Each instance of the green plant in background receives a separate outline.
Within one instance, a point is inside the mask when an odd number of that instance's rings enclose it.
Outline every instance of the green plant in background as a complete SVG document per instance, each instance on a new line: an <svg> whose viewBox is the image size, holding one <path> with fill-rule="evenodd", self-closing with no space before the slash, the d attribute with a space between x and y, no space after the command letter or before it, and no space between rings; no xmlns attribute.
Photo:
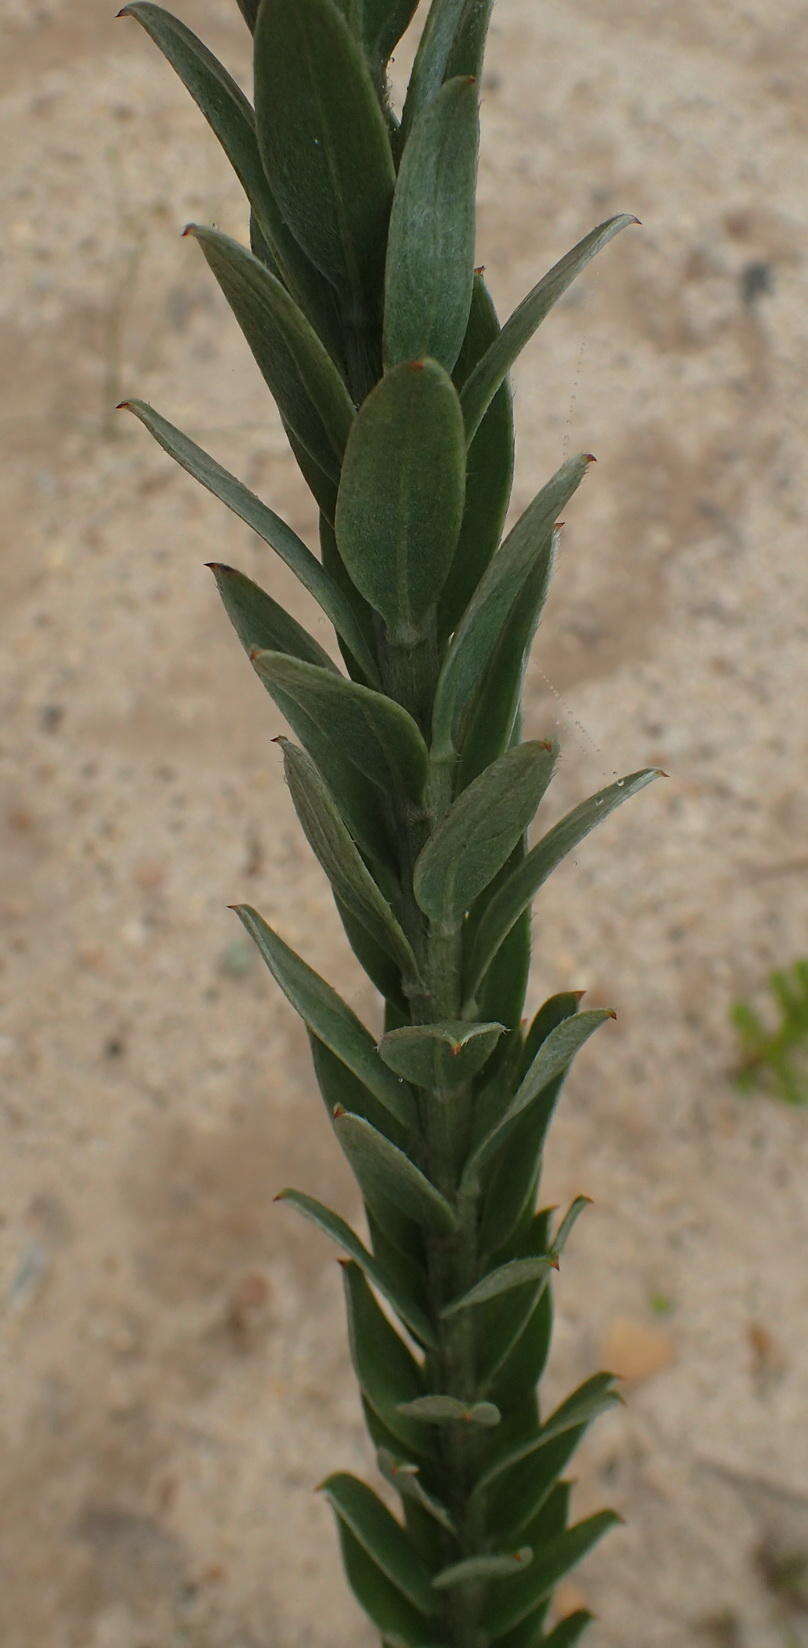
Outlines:
<svg viewBox="0 0 808 1648"><path fill-rule="evenodd" d="M738 1001L731 1009L731 1018L738 1032L741 1045L741 1061L734 1073L737 1084L743 1090L768 1089L787 1103L798 1106L808 1105L808 959L800 959L787 969L777 969L771 972L768 981L777 1017L774 1025L766 1022L750 1004Z"/></svg>
<svg viewBox="0 0 808 1648"><path fill-rule="evenodd" d="M570 1648L591 1617L581 1610L550 1627L553 1587L617 1519L609 1510L572 1522L566 1468L590 1421L618 1400L613 1377L596 1373L549 1415L536 1402L551 1335L551 1276L586 1199L578 1196L558 1222L535 1206L545 1138L570 1061L611 1012L581 1009L579 992L555 994L523 1029L531 901L556 865L657 770L635 771L579 805L528 848L525 836L554 772L556 745L519 737L521 679L553 565L560 518L591 463L585 454L562 464L501 543L514 461L508 369L578 272L634 218L620 214L591 231L532 290L501 329L474 256L479 78L490 0L432 0L399 120L387 100L386 62L415 10L410 0L238 0L254 38L255 107L189 28L146 0L123 8L141 23L185 83L228 154L249 201L251 251L214 229L189 227L233 312L274 400L319 514L319 557L268 506L144 402L126 403L166 450L280 554L333 625L344 668L270 596L230 566L212 568L226 610L256 672L298 740L279 739L295 810L331 885L349 943L385 1002L380 1040L252 908L236 907L274 977L306 1024L326 1112L365 1201L367 1240L305 1193L281 1194L342 1248L350 1350L380 1471L401 1502L398 1518L366 1483L340 1471L322 1485L336 1516L348 1580L388 1648Z"/></svg>

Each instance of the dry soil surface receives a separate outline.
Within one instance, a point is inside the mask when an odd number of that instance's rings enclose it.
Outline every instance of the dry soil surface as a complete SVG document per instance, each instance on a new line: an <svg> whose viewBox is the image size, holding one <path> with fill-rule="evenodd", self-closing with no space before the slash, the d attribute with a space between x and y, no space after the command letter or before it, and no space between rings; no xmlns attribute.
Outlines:
<svg viewBox="0 0 808 1648"><path fill-rule="evenodd" d="M313 1088L304 1033L239 935L228 901L254 901L372 1023L376 1008L347 954L324 882L297 831L270 736L283 729L223 621L205 561L238 563L326 638L323 625L277 561L111 406L128 393L151 399L311 535L313 518L253 364L182 224L194 218L244 232L238 189L185 94L138 28L95 0L2 0L3 520L3 1266L5 1294L0 1631L4 1648L347 1648L372 1639L342 1583L328 1511L311 1490L331 1467L370 1467L348 1364L335 1255L271 1195L290 1182L352 1211L356 1201ZM593 222L625 207L645 221L604 253L525 353L516 377L520 456L514 510L567 452L594 449L600 461L569 515L564 553L528 679L528 730L561 736L565 753L546 819L620 773L653 761L672 773L615 818L556 877L539 902L533 998L576 986L620 1012L571 1081L547 1165L546 1198L594 1197L559 1281L552 1398L609 1358L629 1375L626 1408L602 1421L579 1460L578 1507L615 1503L627 1519L567 1588L599 1614L591 1648L782 1648L806 1641L805 1584L783 1582L784 1559L808 1552L806 1113L735 1094L729 1004L804 948L804 752L799 716L805 516L797 475L805 444L805 89L798 50L804 0L679 0L498 0L485 86L479 254L503 311ZM245 76L248 40L234 0L186 0L184 16Z"/></svg>

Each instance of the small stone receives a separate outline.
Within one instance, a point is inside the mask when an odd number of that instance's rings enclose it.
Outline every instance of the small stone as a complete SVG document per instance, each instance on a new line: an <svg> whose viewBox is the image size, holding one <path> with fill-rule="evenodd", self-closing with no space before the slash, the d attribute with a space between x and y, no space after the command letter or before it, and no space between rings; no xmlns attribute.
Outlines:
<svg viewBox="0 0 808 1648"><path fill-rule="evenodd" d="M629 1383L640 1383L669 1367L676 1360L676 1347L672 1336L666 1329L637 1322L624 1318L616 1318L608 1329L601 1346L601 1362L606 1369Z"/></svg>

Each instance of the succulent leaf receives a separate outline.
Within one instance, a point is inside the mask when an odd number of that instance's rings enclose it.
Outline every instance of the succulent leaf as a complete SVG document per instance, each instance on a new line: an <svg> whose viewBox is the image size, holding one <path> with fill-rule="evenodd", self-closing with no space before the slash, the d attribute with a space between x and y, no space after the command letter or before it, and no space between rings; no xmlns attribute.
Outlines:
<svg viewBox="0 0 808 1648"><path fill-rule="evenodd" d="M485 912L476 931L469 963L469 992L474 994L512 923L519 916L554 869L590 832L621 804L662 774L659 768L641 770L618 780L572 810L530 851L498 890Z"/></svg>
<svg viewBox="0 0 808 1648"><path fill-rule="evenodd" d="M437 686L433 722L433 738L437 750L460 750L462 724L479 682L488 667L504 624L530 573L546 559L551 566L554 549L553 527L560 513L580 483L592 458L582 455L562 465L518 521L490 563L452 639Z"/></svg>
<svg viewBox="0 0 808 1648"><path fill-rule="evenodd" d="M415 1302L403 1297L396 1283L376 1256L368 1251L360 1239L341 1217L312 1197L292 1189L286 1189L276 1197L277 1201L287 1202L312 1222L341 1247L373 1283L394 1308L404 1324L423 1345L434 1345L435 1335L429 1319Z"/></svg>
<svg viewBox="0 0 808 1648"><path fill-rule="evenodd" d="M477 87L472 76L449 80L419 115L407 140L396 184L390 219L386 266L384 322L384 356L387 367L425 356L434 357L449 373L454 368L467 330L474 277L475 196L479 134ZM430 448L426 434L421 445L425 455ZM465 440L461 418L459 439Z"/></svg>
<svg viewBox="0 0 808 1648"><path fill-rule="evenodd" d="M404 1530L377 1496L366 1484L348 1473L340 1472L327 1477L321 1488L339 1519L345 1523L386 1578L421 1612L429 1614L435 1606L430 1574L411 1545Z"/></svg>
<svg viewBox="0 0 808 1648"><path fill-rule="evenodd" d="M355 411L342 377L313 328L284 286L251 252L221 232L192 225L185 232L195 238L236 319L287 428L329 479L336 480Z"/></svg>
<svg viewBox="0 0 808 1648"><path fill-rule="evenodd" d="M336 669L329 656L293 617L287 613L275 600L244 574L231 567L217 563L209 563L228 616L247 654L257 649L275 650L327 669Z"/></svg>
<svg viewBox="0 0 808 1648"><path fill-rule="evenodd" d="M429 1229L448 1234L456 1228L457 1220L455 1212L450 1203L407 1155L361 1117L345 1112L334 1115L335 1131L364 1195L372 1204L390 1202L402 1212Z"/></svg>
<svg viewBox="0 0 808 1648"><path fill-rule="evenodd" d="M312 721L322 737L336 741L346 761L366 778L386 797L399 793L418 803L426 783L428 755L417 725L402 707L382 694L329 672L276 652L260 652L252 659L257 673L270 691L299 707L307 721ZM303 743L308 747L306 734L296 726Z"/></svg>
<svg viewBox="0 0 808 1648"><path fill-rule="evenodd" d="M521 352L547 314L587 263L622 229L639 221L632 214L620 214L593 229L538 282L510 317L464 385L461 396L468 440L471 440L492 398Z"/></svg>
<svg viewBox="0 0 808 1648"><path fill-rule="evenodd" d="M255 104L258 141L270 187L293 234L317 268L342 292L352 293L362 306L373 294L383 266L387 226L394 181L394 168L387 129L365 58L341 12L330 0L262 0L255 35Z"/></svg>
<svg viewBox="0 0 808 1648"><path fill-rule="evenodd" d="M400 1122L408 1123L412 1115L412 1100L409 1090L403 1082L396 1080L379 1057L371 1035L339 995L282 940L254 909L244 905L234 907L246 930L254 940L265 962L288 999L314 1034L329 1047L368 1088L385 1108Z"/></svg>
<svg viewBox="0 0 808 1648"><path fill-rule="evenodd" d="M451 1021L432 1025L404 1026L385 1035L379 1043L380 1056L390 1068L419 1088L449 1088L466 1082L479 1072L492 1052L505 1027L499 1024Z"/></svg>
<svg viewBox="0 0 808 1648"><path fill-rule="evenodd" d="M365 865L329 789L309 756L286 739L280 739L287 781L296 811L307 839L330 881L339 907L344 908L392 958L407 979L414 983L418 977L418 968L411 946L390 906Z"/></svg>
<svg viewBox="0 0 808 1648"><path fill-rule="evenodd" d="M370 393L357 416L347 446L337 501L336 536L340 556L356 588L384 619L392 645L408 645L419 636L423 619L434 605L452 560L463 514L465 464L462 421L457 393L448 375L435 360L417 360L397 366Z"/></svg>
<svg viewBox="0 0 808 1648"><path fill-rule="evenodd" d="M121 403L122 408L132 412L148 430L160 446L189 474L237 515L275 551L319 604L341 636L360 660L372 680L378 679L377 667L350 602L292 528L186 435L144 402L133 400Z"/></svg>
<svg viewBox="0 0 808 1648"><path fill-rule="evenodd" d="M524 1575L510 1581L496 1581L492 1586L484 1616L485 1626L494 1641L517 1625L594 1546L607 1531L622 1520L612 1511L602 1511L585 1519L552 1540L535 1556Z"/></svg>
<svg viewBox="0 0 808 1648"><path fill-rule="evenodd" d="M521 744L498 758L459 796L435 830L417 860L413 874L414 891L421 909L442 929L457 926L470 906L496 876L531 820L549 782L558 750L545 740Z"/></svg>

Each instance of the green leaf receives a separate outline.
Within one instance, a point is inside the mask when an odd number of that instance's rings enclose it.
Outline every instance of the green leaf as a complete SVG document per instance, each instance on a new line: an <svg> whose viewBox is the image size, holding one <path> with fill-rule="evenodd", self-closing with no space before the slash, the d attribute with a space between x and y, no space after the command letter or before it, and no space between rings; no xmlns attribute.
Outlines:
<svg viewBox="0 0 808 1648"><path fill-rule="evenodd" d="M339 1518L338 1525L342 1557L349 1584L358 1602L390 1648L437 1648L434 1623L424 1618L387 1578L343 1520Z"/></svg>
<svg viewBox="0 0 808 1648"><path fill-rule="evenodd" d="M553 1254L510 1260L490 1272L463 1294L454 1299L441 1310L441 1317L446 1320L461 1311L486 1303L504 1293L520 1287L529 1282L535 1282L540 1286L546 1286L551 1269L555 1268L555 1259Z"/></svg>
<svg viewBox="0 0 808 1648"><path fill-rule="evenodd" d="M500 1355L498 1347L494 1346L488 1365L480 1365L480 1384L503 1409L509 1409L526 1391L533 1392L544 1372L549 1352L553 1319L552 1288L546 1287L540 1294L527 1321L504 1355Z"/></svg>
<svg viewBox="0 0 808 1648"><path fill-rule="evenodd" d="M333 521L336 515L337 491L335 487L332 516L329 520L321 511L319 521L319 535L322 563L331 578L343 592L346 599L359 616L368 645L375 654L376 640L375 622L372 610L361 596L350 578L337 546ZM377 685L379 680L377 672L369 679L348 648L341 643L340 648L350 676L366 684Z"/></svg>
<svg viewBox="0 0 808 1648"><path fill-rule="evenodd" d="M468 962L468 994L474 996L487 969L513 923L530 903L544 882L556 867L589 833L624 801L637 793L657 777L662 776L661 769L645 769L616 781L573 809L537 843L499 888L487 907L476 930Z"/></svg>
<svg viewBox="0 0 808 1648"><path fill-rule="evenodd" d="M461 395L468 441L472 438L491 400L519 355L549 311L588 262L622 229L640 221L630 214L620 214L595 228L556 264L534 287L510 317L465 384Z"/></svg>
<svg viewBox="0 0 808 1648"><path fill-rule="evenodd" d="M340 1105L363 1117L403 1147L408 1140L408 1130L402 1123L397 1123L385 1107L331 1049L309 1030L308 1034L314 1069L327 1115L330 1122L335 1107Z"/></svg>
<svg viewBox="0 0 808 1648"><path fill-rule="evenodd" d="M525 1333L533 1329L522 1364L527 1367L528 1376L522 1386L522 1391L533 1391L532 1364L537 1351L543 1355L541 1323L546 1322L549 1331L549 1317L542 1317L537 1323L537 1306L548 1292L549 1271L540 1276L538 1287L528 1274L528 1281L520 1283L516 1274L517 1287L505 1291L484 1307L477 1333L482 1349L478 1367L478 1390L491 1396L497 1388L497 1402L509 1382L514 1391L512 1358ZM550 1259L552 1268L559 1262L551 1242L548 1209L533 1215L512 1243L503 1260L503 1264L521 1261ZM535 1434L535 1424L530 1424L529 1435Z"/></svg>
<svg viewBox="0 0 808 1648"><path fill-rule="evenodd" d="M328 477L336 479L354 415L353 405L340 373L310 323L280 281L244 246L217 231L192 225L184 232L195 237L240 327L285 424Z"/></svg>
<svg viewBox="0 0 808 1648"><path fill-rule="evenodd" d="M371 781L384 797L402 793L414 802L419 802L427 776L427 751L416 724L402 707L380 693L316 667L274 652L259 652L253 660L257 673L274 696L278 689L286 699L299 706L320 732L340 746L341 757ZM308 748L308 740L298 724L295 729Z"/></svg>
<svg viewBox="0 0 808 1648"><path fill-rule="evenodd" d="M443 83L451 50L459 27L466 0L432 0L411 71L402 116L399 138L400 149L405 146L417 118L433 99Z"/></svg>
<svg viewBox="0 0 808 1648"><path fill-rule="evenodd" d="M446 64L445 75L446 80L458 75L470 75L479 79L482 72L485 45L492 7L492 0L466 0L460 20Z"/></svg>
<svg viewBox="0 0 808 1648"><path fill-rule="evenodd" d="M454 1423L491 1428L499 1424L501 1419L500 1410L493 1404L487 1401L468 1403L450 1395L428 1394L397 1405L398 1411L407 1417L423 1423L443 1425L449 1423Z"/></svg>
<svg viewBox="0 0 808 1648"><path fill-rule="evenodd" d="M447 1532L456 1537L456 1530L450 1515L445 1506L425 1489L420 1479L418 1464L402 1459L387 1449L381 1447L377 1456L377 1462L380 1473L396 1490L404 1502L411 1501L419 1506Z"/></svg>
<svg viewBox="0 0 808 1648"><path fill-rule="evenodd" d="M530 573L506 620L468 717L457 781L458 789L462 791L510 745L517 725L525 671L530 647L540 619L549 583L550 563L547 557Z"/></svg>
<svg viewBox="0 0 808 1648"><path fill-rule="evenodd" d="M514 1122L554 1078L567 1070L577 1052L601 1024L617 1016L610 1010L588 1010L567 1019L549 1034L517 1089L494 1126L472 1153L466 1165L464 1176L469 1182L473 1182L481 1167L509 1133Z"/></svg>
<svg viewBox="0 0 808 1648"><path fill-rule="evenodd" d="M503 1503L509 1491L519 1480L516 1469L532 1459L563 1434L591 1423L595 1418L620 1402L621 1398L614 1388L614 1376L607 1373L600 1373L589 1378L558 1407L534 1436L499 1455L479 1478L474 1487L474 1496L490 1495L491 1489L498 1484Z"/></svg>
<svg viewBox="0 0 808 1648"><path fill-rule="evenodd" d="M264 250L268 252L275 267L333 354L339 355L340 341L329 287L310 263L286 226L269 186L258 149L253 109L235 81L219 61L186 25L151 0L132 0L118 15L133 17L142 25L185 85L219 141L246 193Z"/></svg>
<svg viewBox="0 0 808 1648"><path fill-rule="evenodd" d="M391 1069L418 1087L429 1089L455 1086L471 1080L485 1064L505 1027L495 1023L470 1023L466 1021L448 1021L431 1025L406 1026L385 1035L379 1043L379 1054Z"/></svg>
<svg viewBox="0 0 808 1648"><path fill-rule="evenodd" d="M208 563L229 619L248 654L257 648L275 650L334 671L335 667L329 656L298 622L253 581L235 569L219 563Z"/></svg>
<svg viewBox="0 0 808 1648"><path fill-rule="evenodd" d="M458 797L428 840L415 865L412 885L421 910L444 932L461 924L464 914L500 870L532 818L550 780L558 748L549 743L536 741L522 744L502 755Z"/></svg>
<svg viewBox="0 0 808 1648"><path fill-rule="evenodd" d="M521 1573L527 1563L532 1561L534 1553L530 1547L526 1546L509 1553L488 1553L466 1558L445 1568L435 1576L432 1582L434 1589L445 1590L467 1583L477 1583L497 1578L504 1578Z"/></svg>
<svg viewBox="0 0 808 1648"><path fill-rule="evenodd" d="M350 602L325 571L320 563L294 531L275 513L187 436L143 401L121 402L122 407L132 412L148 430L160 446L188 473L237 515L272 548L314 598L359 661L371 681L378 681L378 671Z"/></svg>
<svg viewBox="0 0 808 1648"><path fill-rule="evenodd" d="M334 1117L335 1130L348 1160L354 1171L363 1194L372 1203L388 1200L418 1223L441 1234L452 1232L456 1227L456 1215L451 1205L409 1157L363 1119L348 1112L338 1112Z"/></svg>
<svg viewBox="0 0 808 1648"><path fill-rule="evenodd" d="M343 16L331 0L263 0L255 34L255 97L258 143L271 187L290 229L313 263L339 290L353 292L361 303L375 293L383 265L387 224L394 182L394 169L387 129L368 66Z"/></svg>
<svg viewBox="0 0 808 1648"><path fill-rule="evenodd" d="M587 1626L594 1621L594 1616L588 1610L577 1610L558 1623L554 1629L548 1635L543 1638L543 1648L575 1648Z"/></svg>
<svg viewBox="0 0 808 1648"><path fill-rule="evenodd" d="M552 1251L557 1257L561 1255L573 1228L585 1207L591 1205L591 1198L583 1195L575 1197L556 1231L552 1241Z"/></svg>
<svg viewBox="0 0 808 1648"><path fill-rule="evenodd" d="M337 503L336 532L339 552L356 587L384 618L393 644L410 644L418 638L422 621L435 602L452 559L463 513L465 454L458 397L450 378L436 361L414 361L396 367L371 391L357 416L347 446Z"/></svg>
<svg viewBox="0 0 808 1648"><path fill-rule="evenodd" d="M485 1185L479 1238L482 1253L496 1253L509 1239L535 1194L541 1154L541 1143L532 1113L528 1112L515 1126L506 1146L499 1154ZM526 1040L520 1078L551 1030L578 1011L582 992L563 992L549 999L536 1015Z"/></svg>
<svg viewBox="0 0 808 1648"><path fill-rule="evenodd" d="M523 1577L509 1581L495 1581L484 1614L484 1627L495 1640L518 1624L593 1547L610 1528L620 1523L620 1517L612 1511L603 1511L589 1517L562 1533L544 1547L529 1566Z"/></svg>
<svg viewBox="0 0 808 1648"><path fill-rule="evenodd" d="M379 1057L372 1037L353 1012L334 990L296 954L249 905L234 907L246 930L254 940L263 958L283 992L311 1031L342 1060L396 1119L406 1125L411 1124L413 1113L412 1095L405 1084L393 1076Z"/></svg>
<svg viewBox="0 0 808 1648"><path fill-rule="evenodd" d="M348 1473L340 1472L329 1476L321 1486L337 1516L350 1530L385 1577L421 1612L427 1615L435 1609L430 1573L412 1547L404 1530L377 1496L366 1484Z"/></svg>
<svg viewBox="0 0 808 1648"><path fill-rule="evenodd" d="M286 739L281 738L286 778L297 814L307 839L330 881L340 909L344 908L391 957L409 982L418 981L418 968L411 946L389 904L369 872L343 820L330 791L308 755Z"/></svg>
<svg viewBox="0 0 808 1648"><path fill-rule="evenodd" d="M456 627L499 544L510 497L514 459L513 410L510 390L506 381L495 396L467 452L465 505L458 545L438 606L438 624L440 639L445 639ZM481 275L475 272L467 332L454 372L455 385L460 386L500 331L494 306Z"/></svg>
<svg viewBox="0 0 808 1648"><path fill-rule="evenodd" d="M419 1461L430 1462L432 1439L397 1410L397 1401L424 1390L421 1371L408 1349L378 1304L358 1264L343 1262L342 1267L351 1360L362 1395L369 1429L375 1441L383 1433L393 1448L406 1448Z"/></svg>
<svg viewBox="0 0 808 1648"><path fill-rule="evenodd" d="M563 464L528 507L490 563L456 631L448 651L437 686L433 724L434 743L440 752L461 748L460 734L468 707L496 649L500 634L529 575L544 561L548 561L548 577L554 551L553 528L559 514L581 482L592 458L588 455L581 455Z"/></svg>
<svg viewBox="0 0 808 1648"><path fill-rule="evenodd" d="M502 1537L509 1541L527 1537L526 1529L530 1528L531 1541L536 1539L537 1527L552 1506L559 1479L575 1453L587 1429L585 1424L567 1430L525 1455L524 1460L506 1470L486 1493L486 1519L492 1526L503 1530Z"/></svg>
<svg viewBox="0 0 808 1648"><path fill-rule="evenodd" d="M339 1245L355 1262L393 1307L403 1322L419 1342L427 1346L434 1345L435 1335L428 1318L414 1301L403 1296L400 1289L378 1257L369 1252L359 1238L341 1217L310 1196L292 1189L284 1189L274 1200L289 1203Z"/></svg>
<svg viewBox="0 0 808 1648"><path fill-rule="evenodd" d="M419 0L362 0L361 11L361 33L363 45L372 69L379 73L385 67L395 46L408 27Z"/></svg>
<svg viewBox="0 0 808 1648"><path fill-rule="evenodd" d="M236 0L239 8L250 30L254 30L257 18L260 0Z"/></svg>
<svg viewBox="0 0 808 1648"><path fill-rule="evenodd" d="M475 196L479 134L477 83L472 77L449 80L419 115L407 141L398 175L390 219L385 278L384 351L387 366L426 355L433 357L451 372L456 363L467 328L474 275Z"/></svg>

